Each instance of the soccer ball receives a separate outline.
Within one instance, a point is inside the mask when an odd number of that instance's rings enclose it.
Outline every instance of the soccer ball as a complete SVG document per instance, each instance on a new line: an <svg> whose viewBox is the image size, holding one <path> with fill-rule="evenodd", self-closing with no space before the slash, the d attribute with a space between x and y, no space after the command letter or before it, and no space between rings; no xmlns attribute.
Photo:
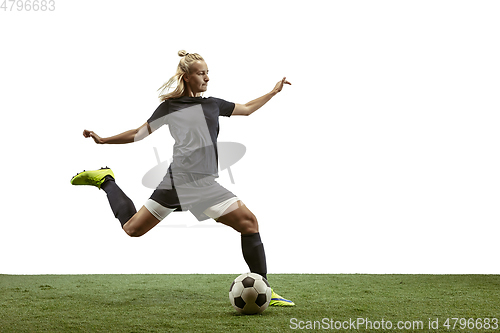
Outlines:
<svg viewBox="0 0 500 333"><path fill-rule="evenodd" d="M255 314L262 313L269 305L271 298L272 291L270 286L266 279L260 275L255 273L246 273L237 277L232 283L229 292L229 298L232 305L239 313L248 314Z"/></svg>

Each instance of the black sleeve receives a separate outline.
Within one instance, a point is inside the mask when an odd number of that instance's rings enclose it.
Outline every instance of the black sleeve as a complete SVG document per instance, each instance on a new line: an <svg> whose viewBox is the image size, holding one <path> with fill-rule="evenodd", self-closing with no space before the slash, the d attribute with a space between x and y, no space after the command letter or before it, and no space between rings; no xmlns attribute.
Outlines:
<svg viewBox="0 0 500 333"><path fill-rule="evenodd" d="M225 101L225 100L217 98L213 98L216 102L219 108L219 116L223 116L230 117L235 107L235 103Z"/></svg>
<svg viewBox="0 0 500 333"><path fill-rule="evenodd" d="M154 132L155 131L162 126L166 124L166 117L168 113L168 100L165 101L159 105L152 115L147 121L147 122L150 126L152 131Z"/></svg>

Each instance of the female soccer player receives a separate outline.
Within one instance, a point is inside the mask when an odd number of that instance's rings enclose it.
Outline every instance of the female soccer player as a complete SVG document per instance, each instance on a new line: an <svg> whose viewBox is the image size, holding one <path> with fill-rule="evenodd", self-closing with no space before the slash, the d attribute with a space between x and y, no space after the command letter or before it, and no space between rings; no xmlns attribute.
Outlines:
<svg viewBox="0 0 500 333"><path fill-rule="evenodd" d="M98 170L81 172L71 179L71 185L93 185L106 192L112 211L121 224L124 231L131 237L138 237L143 235L174 211L189 211L200 221L211 218L232 228L240 233L243 256L251 272L257 273L267 278L267 269L264 248L260 237L257 219L251 211L232 193L216 182L218 167L217 138L219 130L219 116L243 115L248 116L260 108L283 89L284 84L292 84L284 78L277 83L272 91L245 104L237 104L213 97L205 98L200 95L206 91L209 80L207 64L199 54L190 54L183 50L177 52L181 58L175 75L171 78L159 89L161 103L149 119L142 126L108 138L102 138L92 131L83 130L84 138L91 138L98 144L122 144L135 142L144 139L166 123L174 140L173 160L165 177L141 209L137 212L133 203L117 185L112 171L108 167ZM270 305L279 306L294 306L293 302L283 298L273 292ZM162 95L175 85L175 90Z"/></svg>

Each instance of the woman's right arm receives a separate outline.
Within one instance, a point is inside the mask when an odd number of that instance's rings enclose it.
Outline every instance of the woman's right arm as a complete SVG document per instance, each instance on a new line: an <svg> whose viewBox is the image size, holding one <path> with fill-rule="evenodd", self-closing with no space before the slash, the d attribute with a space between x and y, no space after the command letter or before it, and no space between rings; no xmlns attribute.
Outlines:
<svg viewBox="0 0 500 333"><path fill-rule="evenodd" d="M124 144L139 141L143 139L153 132L152 131L151 128L147 122L138 128L130 130L114 136L106 138L102 138L92 131L84 130L83 135L87 138L91 137L97 144Z"/></svg>

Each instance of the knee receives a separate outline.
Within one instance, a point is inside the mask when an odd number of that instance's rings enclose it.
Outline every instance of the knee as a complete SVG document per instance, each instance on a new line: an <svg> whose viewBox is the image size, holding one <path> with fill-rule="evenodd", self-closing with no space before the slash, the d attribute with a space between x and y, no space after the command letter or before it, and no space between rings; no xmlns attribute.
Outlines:
<svg viewBox="0 0 500 333"><path fill-rule="evenodd" d="M123 229L128 236L133 237L139 237L143 235L145 233L142 233L139 229L135 228L127 223L123 226Z"/></svg>
<svg viewBox="0 0 500 333"><path fill-rule="evenodd" d="M240 222L240 226L239 230L241 234L249 234L258 233L259 231L258 223L257 219L253 213L249 212L249 213L244 215L241 219Z"/></svg>

